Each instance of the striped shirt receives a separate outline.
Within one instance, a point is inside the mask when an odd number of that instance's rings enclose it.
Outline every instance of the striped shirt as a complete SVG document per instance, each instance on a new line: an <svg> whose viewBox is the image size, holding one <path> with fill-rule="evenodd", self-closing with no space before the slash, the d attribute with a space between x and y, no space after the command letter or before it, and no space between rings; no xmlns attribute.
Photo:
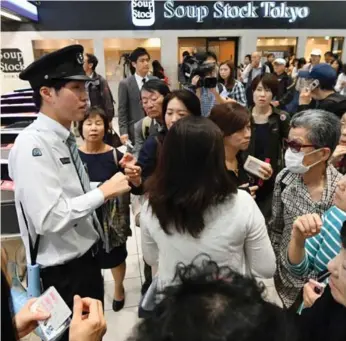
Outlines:
<svg viewBox="0 0 346 341"><path fill-rule="evenodd" d="M323 215L322 219L323 225L319 234L306 240L305 247L305 256L303 260L300 264L295 265L288 263L288 267L291 273L297 276L307 276L312 269L318 273L325 271L330 260L336 257L340 251L341 243L340 231L344 222L346 221L346 213L335 206L333 206Z"/></svg>

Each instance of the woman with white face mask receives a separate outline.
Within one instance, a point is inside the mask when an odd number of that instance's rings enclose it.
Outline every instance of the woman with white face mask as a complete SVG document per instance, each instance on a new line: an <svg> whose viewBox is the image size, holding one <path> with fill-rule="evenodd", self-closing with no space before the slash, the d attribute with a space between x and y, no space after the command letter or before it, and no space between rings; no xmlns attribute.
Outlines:
<svg viewBox="0 0 346 341"><path fill-rule="evenodd" d="M285 155L286 168L281 171L276 178L273 196L272 217L269 223L269 233L277 259L277 271L274 277L276 289L286 308L296 309L295 303L304 284L304 279L300 279L290 273L287 258L287 249L290 239L294 220L300 216L311 213L322 215L333 205L334 193L341 175L328 161L337 146L340 136L340 121L336 115L322 110L308 110L296 114L291 121L291 127L286 144L287 149Z"/></svg>

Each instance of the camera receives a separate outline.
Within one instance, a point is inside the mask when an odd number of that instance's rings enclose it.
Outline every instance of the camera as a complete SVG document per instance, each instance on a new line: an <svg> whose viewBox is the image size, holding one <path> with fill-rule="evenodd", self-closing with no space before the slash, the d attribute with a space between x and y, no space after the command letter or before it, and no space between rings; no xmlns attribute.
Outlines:
<svg viewBox="0 0 346 341"><path fill-rule="evenodd" d="M216 67L216 63L198 63L197 67L194 69L191 75L191 80L196 75L200 77L200 79L198 83L197 84L197 88L202 88L200 87L207 88L215 88L217 85L217 78L208 76L206 75L210 74L215 71Z"/></svg>

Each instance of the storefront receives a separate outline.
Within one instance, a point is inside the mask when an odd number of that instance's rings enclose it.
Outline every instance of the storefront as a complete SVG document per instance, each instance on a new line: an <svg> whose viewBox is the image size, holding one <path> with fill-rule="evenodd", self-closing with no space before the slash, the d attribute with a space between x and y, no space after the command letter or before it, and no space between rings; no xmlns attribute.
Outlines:
<svg viewBox="0 0 346 341"><path fill-rule="evenodd" d="M144 46L150 51L152 58L160 60L170 80L173 87L177 86L177 68L184 50L201 50L210 49L216 52L220 60L230 59L239 64L245 55L256 50L295 53L298 57L307 56L310 39L323 37L338 38L338 44L333 39L327 48L336 49L346 62L346 23L343 15L346 11L346 3L337 1L288 1L265 2L255 1L175 1L133 0L124 1L42 1L38 7L39 23L7 23L2 25L2 71L5 66L4 53L14 50L20 54L20 61L16 70L2 73L2 92L28 85L18 79L18 69L26 66L36 58L55 47L79 42L89 51L94 53L99 59L98 72L105 75L110 82L115 98L117 85L122 76L119 64L120 56L138 46Z"/></svg>

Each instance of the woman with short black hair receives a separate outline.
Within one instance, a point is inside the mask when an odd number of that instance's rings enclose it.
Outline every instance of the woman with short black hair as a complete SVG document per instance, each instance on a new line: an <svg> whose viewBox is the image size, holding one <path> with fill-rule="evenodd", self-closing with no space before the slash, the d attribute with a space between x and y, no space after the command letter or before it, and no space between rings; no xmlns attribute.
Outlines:
<svg viewBox="0 0 346 341"><path fill-rule="evenodd" d="M275 177L284 166L283 157L283 140L288 136L290 117L288 113L270 105L278 91L278 81L276 76L272 74L265 74L262 76L257 76L252 83L253 99L255 105L250 109L251 113L251 123L252 133L249 148L245 153L269 164L268 165L267 172L263 174L265 181L256 178L256 182L259 186L256 196L256 201L267 221L271 215L272 194L274 186Z"/></svg>
<svg viewBox="0 0 346 341"><path fill-rule="evenodd" d="M99 262L102 269L111 269L115 284L113 306L113 311L119 311L124 307L125 297L125 293L123 283L125 277L127 252L126 245L127 238L131 236L130 221L130 213L129 209L130 199L129 195L123 195L114 200L110 200L96 210L97 217L103 228L105 236L105 241L104 245L100 245L98 255ZM124 172L122 165L123 154L104 142L104 136L109 127L107 117L102 109L98 107L91 107L87 112L84 118L80 123L79 128L80 134L83 139L83 143L79 149L79 154L82 161L86 166L90 181L102 183L118 172ZM135 187L140 185L140 176L138 172L137 181L129 179Z"/></svg>
<svg viewBox="0 0 346 341"><path fill-rule="evenodd" d="M199 253L207 253L218 265L228 265L240 273L270 278L275 270L275 259L268 235L264 219L253 199L246 191L238 191L235 183L230 179L225 166L225 157L222 133L218 127L207 118L189 116L173 125L166 136L155 172L147 181L146 186L148 200L144 203L141 213L141 226L143 255L146 262L153 267L158 266L158 282L159 290L172 283L176 265L181 262L190 263Z"/></svg>

